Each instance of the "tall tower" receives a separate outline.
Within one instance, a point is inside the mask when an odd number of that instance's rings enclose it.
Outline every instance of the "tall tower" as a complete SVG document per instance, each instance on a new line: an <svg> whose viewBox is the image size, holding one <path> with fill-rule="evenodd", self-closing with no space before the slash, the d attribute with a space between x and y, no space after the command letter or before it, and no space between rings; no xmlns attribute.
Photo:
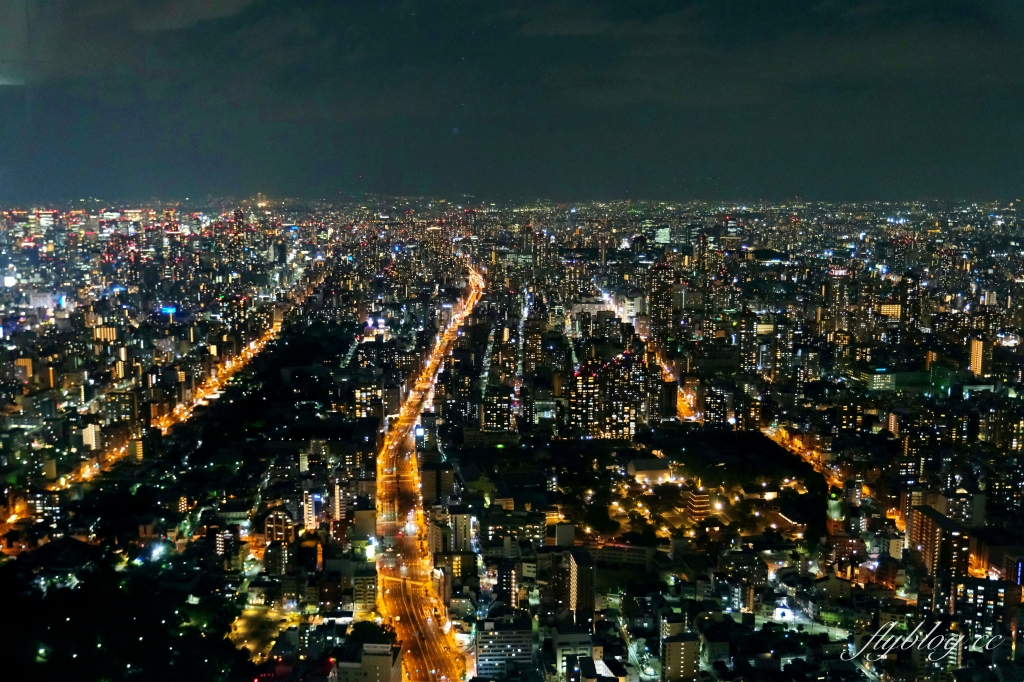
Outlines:
<svg viewBox="0 0 1024 682"><path fill-rule="evenodd" d="M849 278L845 269L832 269L829 275L827 290L829 315L834 324L833 330L845 331L849 329L848 311L850 307L849 288Z"/></svg>
<svg viewBox="0 0 1024 682"><path fill-rule="evenodd" d="M513 431L515 426L513 411L514 392L512 388L505 385L495 385L491 384L486 387L483 405L481 411L481 430L489 432L506 432Z"/></svg>
<svg viewBox="0 0 1024 682"><path fill-rule="evenodd" d="M584 365L575 375L573 379L573 384L570 394L570 428L589 435L599 435L601 428L599 417L599 379L597 373Z"/></svg>
<svg viewBox="0 0 1024 682"><path fill-rule="evenodd" d="M983 336L972 338L969 343L970 370L975 377L984 377L991 374L992 359L993 351L991 342Z"/></svg>
<svg viewBox="0 0 1024 682"><path fill-rule="evenodd" d="M592 625L594 616L596 593L596 569L590 553L582 550L572 550L569 556L569 606L574 616L577 625Z"/></svg>
<svg viewBox="0 0 1024 682"><path fill-rule="evenodd" d="M907 272L901 280L899 290L899 297L901 321L907 328L913 328L920 325L922 313L922 307L920 289L921 289L919 276L911 272Z"/></svg>
<svg viewBox="0 0 1024 682"><path fill-rule="evenodd" d="M669 343L675 336L675 330L673 310L673 286L675 282L675 273L671 266L666 263L659 263L653 267L650 273L650 280L648 303L650 322L651 335L656 345L662 349L667 348Z"/></svg>
<svg viewBox="0 0 1024 682"><path fill-rule="evenodd" d="M740 362L740 370L745 373L756 373L758 369L757 316L749 310L745 310L740 319L739 330Z"/></svg>

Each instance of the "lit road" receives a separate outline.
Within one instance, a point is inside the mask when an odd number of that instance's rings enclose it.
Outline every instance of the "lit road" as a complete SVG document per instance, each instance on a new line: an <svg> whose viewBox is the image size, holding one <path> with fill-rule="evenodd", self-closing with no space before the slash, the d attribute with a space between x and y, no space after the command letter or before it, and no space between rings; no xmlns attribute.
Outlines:
<svg viewBox="0 0 1024 682"><path fill-rule="evenodd" d="M174 425L186 422L191 418L194 409L212 395L224 388L230 378L264 350L265 346L279 333L279 328L276 324L273 329L267 331L257 339L246 345L241 354L219 365L217 376L210 378L196 389L194 398L187 402L179 403L172 412L158 419L154 424L165 436ZM108 471L128 454L127 445L121 445L106 450L101 457L96 457L79 464L57 484L51 485L50 489L56 490L67 488L70 484L91 479L102 472Z"/></svg>
<svg viewBox="0 0 1024 682"><path fill-rule="evenodd" d="M694 408L695 402L695 397L692 391L684 390L683 386L683 382L679 382L677 390L677 415L680 419L690 421L701 421L696 413ZM658 350L658 359L662 367L663 379L667 381L678 381L673 372L669 364L664 358L660 350Z"/></svg>
<svg viewBox="0 0 1024 682"><path fill-rule="evenodd" d="M828 484L832 487L843 489L843 482L832 469L823 463L820 452L812 448L803 447L800 437L791 437L786 429L772 425L761 429L765 435L782 447L811 465L815 471L822 475Z"/></svg>
<svg viewBox="0 0 1024 682"><path fill-rule="evenodd" d="M437 373L456 338L458 328L480 297L485 283L481 274L471 270L470 294L431 354L416 384L403 405L401 412L386 436L378 458L377 509L378 513L377 532L383 546L377 560L379 580L378 607L383 618L394 626L402 647L406 678L418 682L452 682L462 679L466 671L465 661L455 645L454 638L448 635L431 578L431 558L426 548L425 521L420 494L418 465L414 443L413 430L423 409L431 401Z"/></svg>
<svg viewBox="0 0 1024 682"><path fill-rule="evenodd" d="M218 365L217 375L210 378L196 389L192 400L177 405L171 413L159 419L155 424L165 434L175 425L188 421L192 416L194 408L218 391L224 388L231 377L257 357L280 332L282 326L275 324L259 337L245 346L239 355ZM114 444L92 458L76 464L70 472L48 486L49 490L56 491L68 489L73 483L87 481L113 468L116 463L128 455L128 445L122 441ZM308 283L302 290L292 289L293 298L289 307L289 312L302 304L322 284L326 277L324 272L315 281ZM21 505L8 519L0 521L0 534L6 534L27 510ZM1 551L6 554L16 554L21 547Z"/></svg>
<svg viewBox="0 0 1024 682"><path fill-rule="evenodd" d="M280 333L281 325L276 323L259 337L249 342L237 357L226 360L218 365L216 375L210 377L201 385L197 387L191 400L176 405L173 411L157 420L154 424L165 436L173 426L188 421L191 417L194 409L211 396L224 388L232 376L245 367L265 349L267 345ZM124 458L128 453L127 444L120 444L106 450L103 454L79 464L56 484L50 486L51 491L69 487L73 483L88 480L104 471L109 471L116 462ZM322 284L325 277L323 275L301 291L296 291L290 309L300 306L314 290Z"/></svg>
<svg viewBox="0 0 1024 682"><path fill-rule="evenodd" d="M677 415L679 419L687 421L703 421L701 417L695 410L696 398L692 390L684 390L683 383L681 380L678 385L677 400ZM662 350L652 343L651 349L656 352L659 363L662 367L663 379L667 381L678 380ZM614 303L614 298L602 290L601 295L605 305L605 309L610 311L624 320L630 319L625 310ZM651 343L652 339L645 335L640 335L644 341Z"/></svg>

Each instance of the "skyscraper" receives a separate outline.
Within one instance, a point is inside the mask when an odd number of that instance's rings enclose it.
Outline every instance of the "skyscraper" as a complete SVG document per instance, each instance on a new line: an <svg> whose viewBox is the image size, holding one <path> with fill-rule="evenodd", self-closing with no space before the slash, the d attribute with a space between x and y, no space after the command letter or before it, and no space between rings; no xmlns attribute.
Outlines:
<svg viewBox="0 0 1024 682"><path fill-rule="evenodd" d="M572 550L569 556L569 608L573 613L577 625L592 625L594 616L596 596L596 569L590 553L582 550Z"/></svg>
<svg viewBox="0 0 1024 682"><path fill-rule="evenodd" d="M662 381L660 388L659 402L660 401L659 415L662 420L674 419L678 418L678 410L679 390L677 381Z"/></svg>
<svg viewBox="0 0 1024 682"><path fill-rule="evenodd" d="M666 263L659 263L650 270L650 282L648 302L651 335L658 346L664 349L675 334L675 330L673 310L673 286L675 282L675 273L670 265Z"/></svg>
<svg viewBox="0 0 1024 682"><path fill-rule="evenodd" d="M1012 582L1001 580L997 581L984 578L965 577L954 580L952 614L972 639L979 636L989 638L996 635L1016 637L1018 614L1021 600L1021 587Z"/></svg>
<svg viewBox="0 0 1024 682"><path fill-rule="evenodd" d="M951 576L967 576L970 556L970 537L967 530L954 521L930 506L917 506L912 509L910 521L907 526L908 545L921 553L921 558L929 575L934 576L941 572L947 573Z"/></svg>
<svg viewBox="0 0 1024 682"><path fill-rule="evenodd" d="M716 382L709 387L705 396L704 421L706 428L725 430L732 430L735 420L731 415L733 408L733 387Z"/></svg>
<svg viewBox="0 0 1024 682"><path fill-rule="evenodd" d="M471 516L469 512L462 509L456 509L452 508L450 516L450 521L452 529L452 551L457 552L472 552L472 529Z"/></svg>
<svg viewBox="0 0 1024 682"><path fill-rule="evenodd" d="M969 343L970 370L975 377L985 377L991 374L993 350L992 345L984 336L972 338Z"/></svg>
<svg viewBox="0 0 1024 682"><path fill-rule="evenodd" d="M511 387L501 384L497 385L491 384L486 389L481 414L481 430L491 432L506 432L515 430L515 423L513 411L514 392Z"/></svg>
<svg viewBox="0 0 1024 682"><path fill-rule="evenodd" d="M495 595L508 605L514 609L518 608L519 604L518 595L518 589L517 568L515 562L510 559L502 559L498 565L497 583L495 587Z"/></svg>
<svg viewBox="0 0 1024 682"><path fill-rule="evenodd" d="M665 638L662 643L662 681L667 682L678 682L696 679L699 668L699 636L695 633L681 633Z"/></svg>
<svg viewBox="0 0 1024 682"><path fill-rule="evenodd" d="M601 428L599 420L599 384L597 372L583 365L579 371L575 373L570 394L569 416L571 429L587 435L599 435Z"/></svg>
<svg viewBox="0 0 1024 682"><path fill-rule="evenodd" d="M756 373L758 369L757 315L747 310L740 316L739 325L740 371L746 373Z"/></svg>
<svg viewBox="0 0 1024 682"><path fill-rule="evenodd" d="M602 436L608 438L630 440L635 433L638 417L638 410L643 391L634 391L630 379L632 364L631 359L623 361L617 359L603 368L599 383L599 401L601 412Z"/></svg>
<svg viewBox="0 0 1024 682"><path fill-rule="evenodd" d="M906 327L911 328L919 326L921 320L922 310L920 277L912 272L908 272L902 277L899 288L900 318Z"/></svg>
<svg viewBox="0 0 1024 682"><path fill-rule="evenodd" d="M303 514L304 528L308 530L314 530L319 527L323 512L325 496L320 493L307 490L303 495Z"/></svg>
<svg viewBox="0 0 1024 682"><path fill-rule="evenodd" d="M510 664L529 665L532 660L533 633L530 619L525 616L514 616L498 619L489 619L478 623L476 629L477 675L481 677L497 678L503 675L509 670Z"/></svg>
<svg viewBox="0 0 1024 682"><path fill-rule="evenodd" d="M454 492L455 482L454 467L451 462L440 462L436 463L425 463L421 469L421 493L424 504L430 505L439 502L446 503Z"/></svg>

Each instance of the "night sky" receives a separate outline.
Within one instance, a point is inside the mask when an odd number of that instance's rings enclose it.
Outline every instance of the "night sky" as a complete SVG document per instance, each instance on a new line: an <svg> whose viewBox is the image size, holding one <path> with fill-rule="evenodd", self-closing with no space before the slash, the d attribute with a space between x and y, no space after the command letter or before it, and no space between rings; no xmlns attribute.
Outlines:
<svg viewBox="0 0 1024 682"><path fill-rule="evenodd" d="M972 1L713 0L709 2L415 2L313 0L0 0L0 201L86 197L123 198L246 195L329 197L367 193L558 199L876 199L939 198L1010 199L1020 196L1024 137L1024 3Z"/></svg>

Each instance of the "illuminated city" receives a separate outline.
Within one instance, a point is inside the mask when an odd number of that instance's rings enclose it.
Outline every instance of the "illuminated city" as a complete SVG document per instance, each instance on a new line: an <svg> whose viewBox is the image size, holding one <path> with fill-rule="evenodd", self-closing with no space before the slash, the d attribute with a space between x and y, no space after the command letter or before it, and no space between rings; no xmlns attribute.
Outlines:
<svg viewBox="0 0 1024 682"><path fill-rule="evenodd" d="M968 631L1015 636L1023 559L1012 526L1024 487L1016 459L1024 441L1018 303L1024 268L1015 204L830 204L586 203L572 206L382 200L313 207L259 198L220 213L191 206L13 209L3 213L5 393L3 444L6 570L42 594L87 589L95 571L182 586L176 619L181 636L230 638L213 656L223 671L242 671L226 650L238 646L256 675L322 674L331 679L367 673L433 682L524 675L563 676L593 668L647 680L717 671L742 633L793 657L814 646L820 659L882 618L907 621L939 611ZM880 665L866 660L845 667L853 676L882 674ZM958 653L959 669L982 653Z"/></svg>
<svg viewBox="0 0 1024 682"><path fill-rule="evenodd" d="M143 682L1024 682L1024 209L1022 205L1024 16L1011 2L708 2L367 3L318 0L0 0L0 605L4 679Z"/></svg>

